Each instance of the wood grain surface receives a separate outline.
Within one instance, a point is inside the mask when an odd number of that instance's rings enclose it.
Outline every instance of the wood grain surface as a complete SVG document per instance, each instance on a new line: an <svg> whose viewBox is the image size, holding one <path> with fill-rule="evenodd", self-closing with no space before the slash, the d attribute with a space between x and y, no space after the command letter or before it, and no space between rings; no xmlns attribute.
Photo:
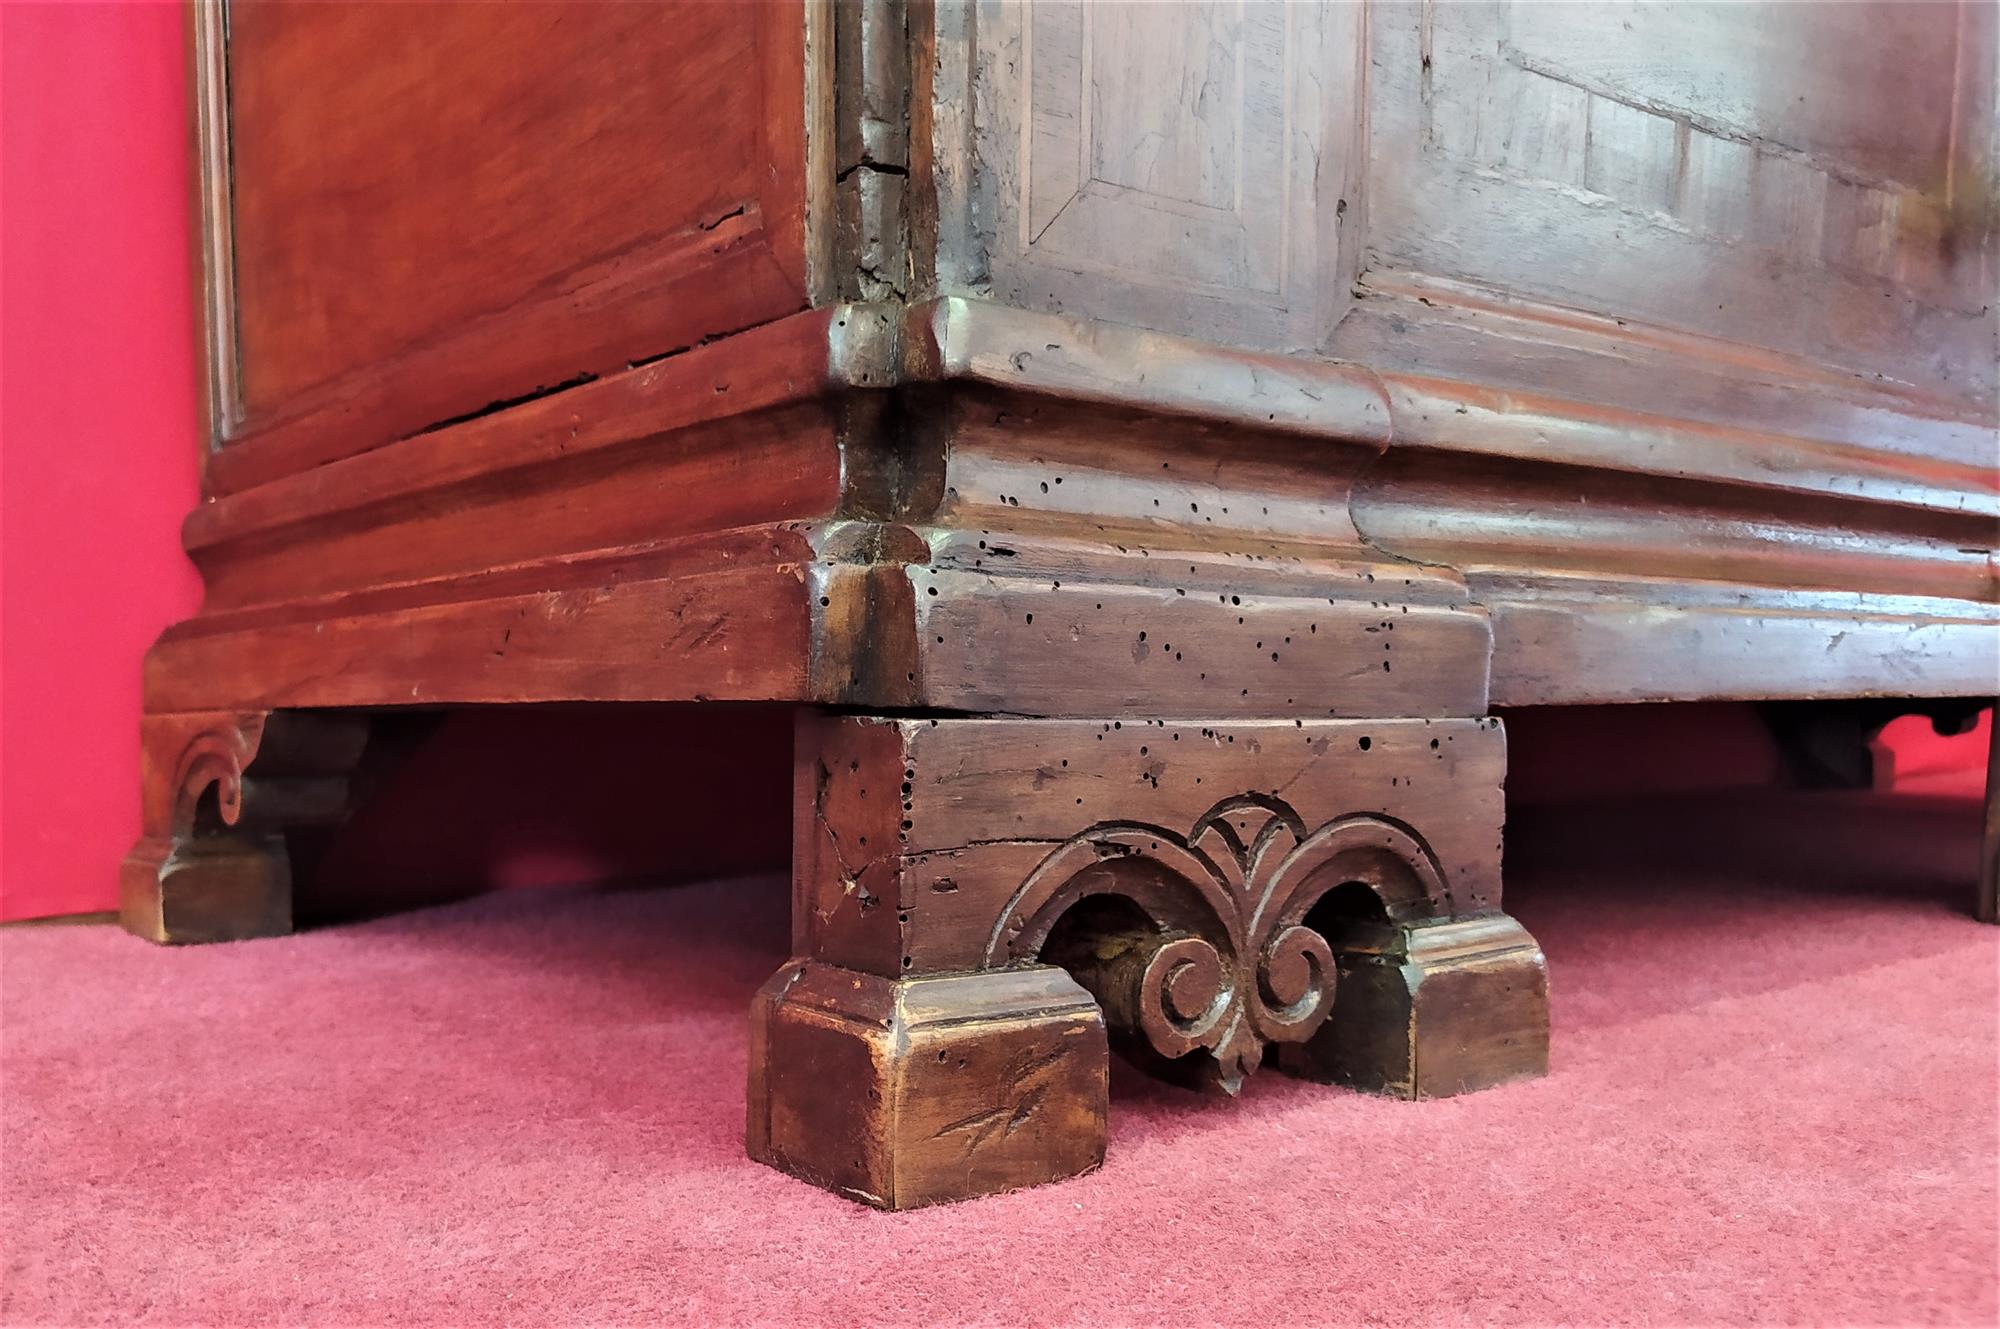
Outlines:
<svg viewBox="0 0 2000 1329"><path fill-rule="evenodd" d="M798 309L805 305L803 11L779 5L389 5L252 0L228 6L226 43L213 74L226 85L228 174L212 180L213 212L228 215L231 269L217 342L232 368L215 477L224 488L360 450L447 419L607 373Z"/></svg>

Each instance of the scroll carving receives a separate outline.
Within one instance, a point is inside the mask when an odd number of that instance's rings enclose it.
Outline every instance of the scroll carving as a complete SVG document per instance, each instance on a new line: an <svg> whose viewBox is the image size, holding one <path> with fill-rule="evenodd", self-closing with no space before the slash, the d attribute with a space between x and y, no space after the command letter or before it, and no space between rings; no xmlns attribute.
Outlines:
<svg viewBox="0 0 2000 1329"><path fill-rule="evenodd" d="M223 826L236 826L242 814L244 771L256 757L267 717L262 714L251 714L199 730L187 744L179 758L169 791L172 798L171 833L183 836L194 832L203 795L212 785L216 791L215 812Z"/></svg>
<svg viewBox="0 0 2000 1329"><path fill-rule="evenodd" d="M346 811L350 778L358 775L370 740L371 720L362 714L252 711L166 714L145 719L147 834L178 839L252 829L254 823L271 830L288 825L337 821ZM267 791L269 808L246 791L254 787Z"/></svg>
<svg viewBox="0 0 2000 1329"><path fill-rule="evenodd" d="M327 831L346 818L370 772L392 760L400 741L370 749L371 718L366 715L281 711L157 713L144 719L143 834L121 867L121 919L129 931L159 942L212 941L281 934L291 929L294 872L308 871ZM395 727L414 735L415 725Z"/></svg>
<svg viewBox="0 0 2000 1329"><path fill-rule="evenodd" d="M1449 888L1429 848L1408 825L1377 815L1355 813L1312 829L1278 797L1246 794L1217 803L1183 835L1140 823L1101 823L1060 846L1033 870L1001 911L985 949L988 966L1042 960L1064 964L1099 998L1108 1021L1173 1079L1192 1079L1233 1094L1262 1061L1265 1045L1310 1039L1331 1012L1337 971L1332 945L1307 917L1334 888L1357 882L1368 889L1379 919L1401 921L1448 916L1453 911Z"/></svg>

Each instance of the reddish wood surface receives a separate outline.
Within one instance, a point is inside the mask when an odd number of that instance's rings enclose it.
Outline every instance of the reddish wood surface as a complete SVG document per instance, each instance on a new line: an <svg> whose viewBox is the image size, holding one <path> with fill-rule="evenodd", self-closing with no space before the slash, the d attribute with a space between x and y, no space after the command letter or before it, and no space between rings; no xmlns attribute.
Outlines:
<svg viewBox="0 0 2000 1329"><path fill-rule="evenodd" d="M796 310L804 304L803 14L785 5L514 5L505 7L260 3L234 5L216 78L226 81L229 175L212 181L214 211L228 214L231 262L216 346L234 361L221 435L238 441L217 457L212 484L226 490L374 445L452 417L598 375Z"/></svg>

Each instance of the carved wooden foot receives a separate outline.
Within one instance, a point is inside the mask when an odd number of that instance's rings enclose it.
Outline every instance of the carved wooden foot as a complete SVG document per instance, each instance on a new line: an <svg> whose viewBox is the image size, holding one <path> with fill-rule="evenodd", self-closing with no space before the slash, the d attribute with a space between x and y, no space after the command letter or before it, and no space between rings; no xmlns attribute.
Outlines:
<svg viewBox="0 0 2000 1329"><path fill-rule="evenodd" d="M810 962L794 962L764 986L752 1007L748 1141L751 1157L875 1206L904 1209L1066 1178L1094 1168L1103 1160L1108 1088L1105 1028L1092 998L1060 969L1038 965L978 974L897 980Z"/></svg>
<svg viewBox="0 0 2000 1329"><path fill-rule="evenodd" d="M143 834L121 869L121 922L128 931L155 942L180 943L236 940L285 934L291 930L294 870L311 851L312 832L344 821L355 799L355 779L369 745L371 723L366 716L334 713L246 711L150 715L142 723Z"/></svg>
<svg viewBox="0 0 2000 1329"><path fill-rule="evenodd" d="M1546 969L1539 945L1516 921L1498 913L1463 919L1346 928L1333 939L1340 972L1334 1014L1308 1042L1282 1047L1279 1065L1289 1073L1407 1098L1448 1096L1547 1073L1549 1037Z"/></svg>
<svg viewBox="0 0 2000 1329"><path fill-rule="evenodd" d="M1504 738L1497 719L1264 721L891 720L806 714L798 732L793 965L760 997L752 1057L750 1150L758 1158L879 1204L901 1206L1052 1179L1092 1165L1102 1146L1083 1034L1075 1033L1059 1084L1031 1102L1018 1076L1053 1036L1045 1026L1097 1028L1080 1013L1087 993L1120 1053L1178 1081L1233 1094L1274 1045L1296 1049L1287 1064L1307 1074L1412 1095L1450 1093L1541 1071L1547 1062L1546 991L1539 948L1498 906ZM941 1086L914 1051L917 1027L967 1044L967 1075ZM1083 1133L1017 1156L1006 1125ZM984 996L1001 976L1035 975L1044 1000ZM969 1135L948 1164L940 1133L970 1121Z"/></svg>

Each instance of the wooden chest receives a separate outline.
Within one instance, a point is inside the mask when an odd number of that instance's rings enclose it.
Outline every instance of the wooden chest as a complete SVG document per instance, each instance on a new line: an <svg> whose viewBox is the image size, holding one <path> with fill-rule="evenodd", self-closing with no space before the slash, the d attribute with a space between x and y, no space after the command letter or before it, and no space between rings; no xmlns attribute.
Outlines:
<svg viewBox="0 0 2000 1329"><path fill-rule="evenodd" d="M1499 909L1500 705L1712 698L1985 698L2000 689L2000 458L1996 458L1996 9L1975 4L809 2L804 4L197 4L192 10L209 416L205 498L184 529L208 596L147 658L147 834L125 867L127 925L163 941L247 935L290 926L287 831L340 819L381 754L392 710L501 702L799 702L795 961L759 999L749 1139L757 1156L879 1204L902 1206L1072 1173L1101 1153L1106 1039L1172 1075L1230 1089L1274 1046L1287 1069L1406 1094L1455 1092L1540 1068L1547 1044L1540 951Z"/></svg>

